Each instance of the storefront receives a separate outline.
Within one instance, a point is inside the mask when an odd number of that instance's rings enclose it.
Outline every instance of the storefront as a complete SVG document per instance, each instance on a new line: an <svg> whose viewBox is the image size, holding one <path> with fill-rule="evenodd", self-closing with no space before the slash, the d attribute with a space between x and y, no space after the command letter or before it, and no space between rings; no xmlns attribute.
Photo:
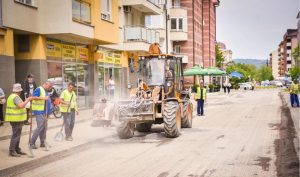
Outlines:
<svg viewBox="0 0 300 177"><path fill-rule="evenodd" d="M66 89L69 82L75 83L78 102L79 107L84 107L88 106L89 92L89 51L87 46L78 44L69 43L62 41L51 39L46 39L46 52L48 72L48 80L53 82L56 90L59 94L65 89Z"/></svg>
<svg viewBox="0 0 300 177"><path fill-rule="evenodd" d="M98 78L99 90L99 94L100 98L106 98L110 100L117 100L122 97L122 91L124 83L124 77L125 77L122 70L121 59L121 52L113 51L111 51L107 49L102 48L97 51L95 59ZM115 83L114 92L112 95L110 91L109 93L109 82L110 76Z"/></svg>

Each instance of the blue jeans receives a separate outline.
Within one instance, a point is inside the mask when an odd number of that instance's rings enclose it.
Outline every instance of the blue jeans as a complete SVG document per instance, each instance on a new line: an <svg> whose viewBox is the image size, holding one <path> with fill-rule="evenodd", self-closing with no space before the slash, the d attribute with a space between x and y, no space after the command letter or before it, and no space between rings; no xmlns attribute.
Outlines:
<svg viewBox="0 0 300 177"><path fill-rule="evenodd" d="M64 123L65 133L66 137L68 137L72 136L72 134L75 122L75 112L73 109L71 112L67 113L62 113L63 119L64 119Z"/></svg>
<svg viewBox="0 0 300 177"><path fill-rule="evenodd" d="M296 94L290 94L291 107L292 105L292 108L295 102L296 102L297 107L299 107L299 102L298 95Z"/></svg>
<svg viewBox="0 0 300 177"><path fill-rule="evenodd" d="M197 114L199 115L203 115L204 113L204 100L203 99L199 99L198 101L197 99Z"/></svg>
<svg viewBox="0 0 300 177"><path fill-rule="evenodd" d="M35 115L36 117L37 127L34 132L32 136L32 138L30 144L34 145L38 137L40 138L40 143L43 144L45 140L46 137L47 125L45 121L46 121L46 118L44 114L39 114L41 115Z"/></svg>

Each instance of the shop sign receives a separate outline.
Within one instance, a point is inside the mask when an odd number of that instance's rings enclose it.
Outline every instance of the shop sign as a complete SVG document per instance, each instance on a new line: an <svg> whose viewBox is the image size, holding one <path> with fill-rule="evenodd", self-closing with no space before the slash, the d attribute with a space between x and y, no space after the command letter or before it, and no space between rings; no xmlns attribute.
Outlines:
<svg viewBox="0 0 300 177"><path fill-rule="evenodd" d="M116 53L114 55L114 64L120 65L121 63L121 55Z"/></svg>
<svg viewBox="0 0 300 177"><path fill-rule="evenodd" d="M104 52L101 51L97 51L94 55L95 60L99 62L104 62Z"/></svg>
<svg viewBox="0 0 300 177"><path fill-rule="evenodd" d="M47 39L46 44L46 56L50 57L61 58L61 43L54 42L52 41L48 41Z"/></svg>
<svg viewBox="0 0 300 177"><path fill-rule="evenodd" d="M62 58L67 59L75 59L76 57L76 53L75 49L76 50L74 45L62 44Z"/></svg>
<svg viewBox="0 0 300 177"><path fill-rule="evenodd" d="M89 57L88 48L84 47L77 47L77 59L79 60L88 61L89 59Z"/></svg>
<svg viewBox="0 0 300 177"><path fill-rule="evenodd" d="M106 53L105 62L106 63L108 63L113 64L114 62L114 60L113 53Z"/></svg>

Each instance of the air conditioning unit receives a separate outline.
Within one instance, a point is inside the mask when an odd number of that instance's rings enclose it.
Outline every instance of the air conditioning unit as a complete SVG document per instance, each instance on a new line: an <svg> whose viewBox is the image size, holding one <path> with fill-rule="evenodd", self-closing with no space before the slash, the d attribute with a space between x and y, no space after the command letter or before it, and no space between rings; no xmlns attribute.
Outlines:
<svg viewBox="0 0 300 177"><path fill-rule="evenodd" d="M129 13L131 12L131 8L133 7L129 6L123 6L123 8L124 12Z"/></svg>

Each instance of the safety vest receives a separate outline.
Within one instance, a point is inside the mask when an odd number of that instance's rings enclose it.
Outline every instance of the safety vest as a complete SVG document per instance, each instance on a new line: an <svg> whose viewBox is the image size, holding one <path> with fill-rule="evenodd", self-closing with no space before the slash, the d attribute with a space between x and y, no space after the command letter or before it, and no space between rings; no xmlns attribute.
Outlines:
<svg viewBox="0 0 300 177"><path fill-rule="evenodd" d="M200 87L197 87L197 91L195 95L195 99L198 100L196 99L200 99L201 95L201 91ZM203 95L202 96L204 101L206 98L206 90L207 89L203 88Z"/></svg>
<svg viewBox="0 0 300 177"><path fill-rule="evenodd" d="M45 105L45 100L33 100L32 103L32 110L35 111L44 111ZM37 87L40 89L40 94L39 98L44 98L46 95L46 93L43 87L39 86L41 87Z"/></svg>
<svg viewBox="0 0 300 177"><path fill-rule="evenodd" d="M21 122L26 120L27 118L27 113L26 108L19 108L16 104L15 106L14 100L17 96L18 97L21 99L18 95L13 93L8 97L6 109L5 120L9 122Z"/></svg>
<svg viewBox="0 0 300 177"><path fill-rule="evenodd" d="M298 94L299 90L299 84L295 84L293 83L291 84L290 93L294 94Z"/></svg>
<svg viewBox="0 0 300 177"><path fill-rule="evenodd" d="M62 104L64 103L60 103L60 112L71 112L71 108L73 107L77 112L78 109L76 100L77 100L75 92L73 91L70 93L67 89L65 90L61 93L61 94L60 98L64 100L65 102L69 102L70 104L70 100L71 102L71 105L73 105L72 107L68 105ZM72 102L71 100L71 96L72 97ZM73 95L73 98L72 96Z"/></svg>

